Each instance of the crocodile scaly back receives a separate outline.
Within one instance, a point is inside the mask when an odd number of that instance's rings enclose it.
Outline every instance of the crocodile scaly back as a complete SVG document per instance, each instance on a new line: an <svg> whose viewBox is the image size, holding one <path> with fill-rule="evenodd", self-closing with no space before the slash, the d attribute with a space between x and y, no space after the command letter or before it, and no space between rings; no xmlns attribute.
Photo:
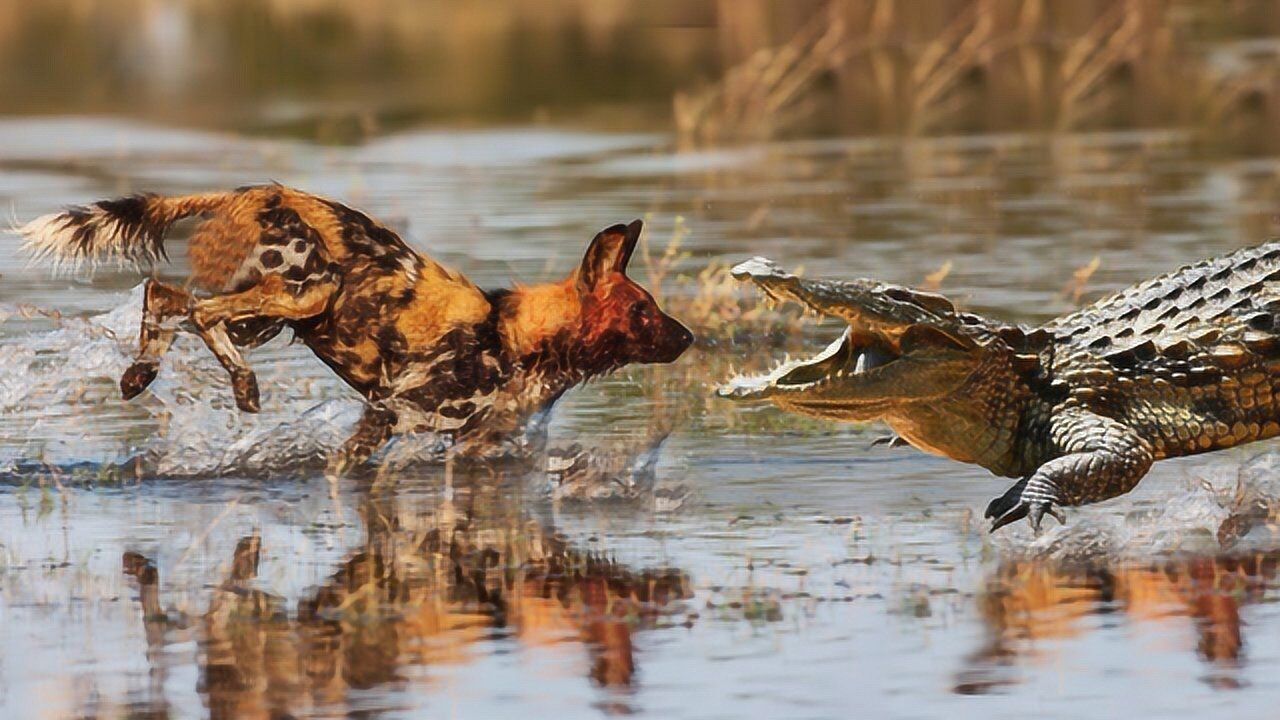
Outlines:
<svg viewBox="0 0 1280 720"><path fill-rule="evenodd" d="M1087 355L1124 362L1151 360L1164 356L1177 361L1192 353L1207 352L1209 357L1223 359L1228 366L1237 364L1245 353L1266 358L1280 357L1280 325L1275 318L1280 312L1280 241L1274 241L1187 266L1129 288L1042 326L1056 338L1059 366L1066 358Z"/></svg>

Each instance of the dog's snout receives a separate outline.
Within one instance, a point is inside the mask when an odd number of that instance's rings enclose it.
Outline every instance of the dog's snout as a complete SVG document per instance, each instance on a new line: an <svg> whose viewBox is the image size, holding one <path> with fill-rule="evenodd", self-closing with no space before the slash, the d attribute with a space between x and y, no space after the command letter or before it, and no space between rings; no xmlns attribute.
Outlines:
<svg viewBox="0 0 1280 720"><path fill-rule="evenodd" d="M680 349L681 352L688 349L693 343L695 338L691 331L681 323L673 321L677 330L676 333L676 344Z"/></svg>
<svg viewBox="0 0 1280 720"><path fill-rule="evenodd" d="M654 362L665 363L674 361L682 355L692 344L695 336L682 323L666 315L663 331L655 344L655 353Z"/></svg>

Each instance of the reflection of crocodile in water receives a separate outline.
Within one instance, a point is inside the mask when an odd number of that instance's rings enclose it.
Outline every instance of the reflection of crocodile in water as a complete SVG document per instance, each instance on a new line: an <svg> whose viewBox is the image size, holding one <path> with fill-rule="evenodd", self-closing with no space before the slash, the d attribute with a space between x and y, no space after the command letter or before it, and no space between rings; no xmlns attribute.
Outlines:
<svg viewBox="0 0 1280 720"><path fill-rule="evenodd" d="M1194 651L1212 667L1205 680L1213 685L1230 687L1239 682L1234 673L1244 660L1246 622L1241 617L1246 606L1265 602L1269 591L1275 587L1280 554L1273 552L1215 557L1193 555L1147 563L1099 560L1081 564L1058 564L1027 560L1007 562L990 578L978 598L978 608L987 630L987 643L971 656L959 676L955 691L964 694L986 694L1017 680L1012 666L1028 664L1038 656L1053 652L1056 642L1122 626L1130 646L1136 626L1148 625L1165 640L1179 635L1170 629L1189 620L1194 632ZM1090 615L1106 613L1114 620L1104 625L1089 622ZM1133 628L1114 619L1122 616Z"/></svg>
<svg viewBox="0 0 1280 720"><path fill-rule="evenodd" d="M786 272L760 257L734 267L734 276L749 280L772 299L794 301L820 314L842 318L849 326L841 337L811 360L785 362L766 375L732 378L720 391L725 397L769 400L789 411L848 421L885 420L901 438L918 448L1021 479L986 508L995 529L1027 516L1036 529L1046 512L1063 520L1055 506L1097 502L1129 492L1157 460L1225 448L1280 435L1280 241L1197 263L1133 287L1032 330L959 311L943 296L867 280L806 280Z"/></svg>

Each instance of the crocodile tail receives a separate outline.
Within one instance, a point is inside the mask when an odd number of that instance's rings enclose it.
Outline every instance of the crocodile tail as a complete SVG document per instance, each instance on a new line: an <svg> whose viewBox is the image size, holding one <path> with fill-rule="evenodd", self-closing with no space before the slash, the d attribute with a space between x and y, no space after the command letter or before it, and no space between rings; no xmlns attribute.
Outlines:
<svg viewBox="0 0 1280 720"><path fill-rule="evenodd" d="M113 261L118 265L139 268L167 258L163 243L166 230L180 219L217 210L233 198L234 193L211 193L176 197L167 197L151 194L138 194L76 207L38 217L14 231L24 238L23 250L33 263L48 262L58 271L75 271L86 267L91 270L104 262Z"/></svg>

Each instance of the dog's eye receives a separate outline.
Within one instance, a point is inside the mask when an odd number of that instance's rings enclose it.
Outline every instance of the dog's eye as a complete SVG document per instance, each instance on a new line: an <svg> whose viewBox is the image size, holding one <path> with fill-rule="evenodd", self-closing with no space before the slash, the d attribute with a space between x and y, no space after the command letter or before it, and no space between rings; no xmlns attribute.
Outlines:
<svg viewBox="0 0 1280 720"><path fill-rule="evenodd" d="M636 301L630 308L630 312L632 317L637 319L643 317L647 311L647 303L640 301Z"/></svg>

